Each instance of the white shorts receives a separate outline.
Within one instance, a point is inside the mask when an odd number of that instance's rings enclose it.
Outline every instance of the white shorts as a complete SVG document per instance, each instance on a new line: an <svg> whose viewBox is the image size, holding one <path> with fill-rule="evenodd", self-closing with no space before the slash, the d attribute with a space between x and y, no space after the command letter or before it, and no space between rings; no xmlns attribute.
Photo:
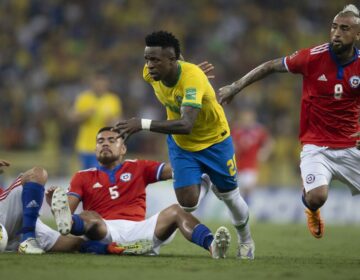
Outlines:
<svg viewBox="0 0 360 280"><path fill-rule="evenodd" d="M239 171L237 174L237 179L238 185L240 189L252 189L256 186L258 177L258 173L257 170L253 169L246 169Z"/></svg>
<svg viewBox="0 0 360 280"><path fill-rule="evenodd" d="M337 179L347 185L350 189L353 195L360 194L360 151L355 148L337 149L331 149L327 147L320 147L315 145L305 144L300 155L301 161L300 166L303 183L306 192L321 186L324 185L329 185L333 179Z"/></svg>
<svg viewBox="0 0 360 280"><path fill-rule="evenodd" d="M8 245L6 249L10 251L16 251L18 246L20 242L20 237L19 232L22 228L23 214L21 194L22 193L23 186L16 181L0 195L0 223L4 225L7 231L9 240L8 241ZM42 223L40 219L37 220L35 231L36 238L40 246L43 250L48 251L52 248L61 234Z"/></svg>
<svg viewBox="0 0 360 280"><path fill-rule="evenodd" d="M176 232L173 233L167 240L163 241L158 240L155 234L155 229L159 213L158 213L143 221L139 221L119 220L104 220L107 227L107 235L102 241L106 243L114 242L121 243L126 243L133 242L137 240L142 239L152 240L154 243L153 253L159 255L160 247L171 242L175 236Z"/></svg>

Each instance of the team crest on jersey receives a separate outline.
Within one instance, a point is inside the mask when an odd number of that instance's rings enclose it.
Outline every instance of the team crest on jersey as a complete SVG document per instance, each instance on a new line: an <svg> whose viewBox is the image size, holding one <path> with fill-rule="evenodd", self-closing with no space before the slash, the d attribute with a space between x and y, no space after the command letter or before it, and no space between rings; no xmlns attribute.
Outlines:
<svg viewBox="0 0 360 280"><path fill-rule="evenodd" d="M124 173L120 175L120 180L124 182L127 182L131 180L132 176L132 174L130 173Z"/></svg>
<svg viewBox="0 0 360 280"><path fill-rule="evenodd" d="M353 76L349 79L349 83L352 88L358 88L360 84L360 77L358 76Z"/></svg>
<svg viewBox="0 0 360 280"><path fill-rule="evenodd" d="M309 184L313 183L315 180L315 175L311 174L308 174L306 177L306 183Z"/></svg>

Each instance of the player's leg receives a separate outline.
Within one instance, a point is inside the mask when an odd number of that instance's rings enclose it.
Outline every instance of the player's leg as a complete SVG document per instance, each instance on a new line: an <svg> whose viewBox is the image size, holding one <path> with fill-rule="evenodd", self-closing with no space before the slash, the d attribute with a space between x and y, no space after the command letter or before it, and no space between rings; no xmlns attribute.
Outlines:
<svg viewBox="0 0 360 280"><path fill-rule="evenodd" d="M202 174L200 165L195 159L192 153L182 149L176 145L173 139L169 135L168 140L168 144L169 156L174 173L174 186L177 199L180 205L185 211L190 212L195 211L209 190L210 184L209 178L206 174Z"/></svg>
<svg viewBox="0 0 360 280"><path fill-rule="evenodd" d="M324 233L324 222L320 214L320 207L326 202L328 195L328 187L332 177L331 167L326 156L324 148L311 145L305 145L301 153L301 160L300 167L304 190L303 188L302 201L306 208L305 213L307 217L307 222L309 230L315 238L321 238Z"/></svg>
<svg viewBox="0 0 360 280"><path fill-rule="evenodd" d="M256 187L257 182L258 178L257 170L253 169L245 169L237 172L237 180L238 186L240 190L241 195L247 204L249 205L250 201L251 194L254 190Z"/></svg>
<svg viewBox="0 0 360 280"><path fill-rule="evenodd" d="M197 159L205 166L204 170L210 177L213 184L212 188L216 196L225 203L230 212L231 219L233 224L236 229L239 243L238 257L244 259L254 259L255 244L251 236L249 221L249 211L248 206L242 197L241 197L236 178L236 166L231 137L229 137L222 142L214 145L204 150L197 154L198 158Z"/></svg>
<svg viewBox="0 0 360 280"><path fill-rule="evenodd" d="M35 238L35 228L41 206L43 201L44 195L44 186L47 180L47 174L46 170L40 167L34 167L24 173L21 177L21 181L23 188L21 197L23 210L22 235L21 243L19 247L19 252L23 253L38 254L43 253L43 251L38 244Z"/></svg>
<svg viewBox="0 0 360 280"><path fill-rule="evenodd" d="M218 229L214 237L209 228L202 224L201 224L199 220L189 213L185 211L177 204L173 204L159 213L154 233L155 246L164 242L173 235L177 228L179 229L184 237L188 240L209 251L213 258L225 258L227 250L230 244L230 233L224 226Z"/></svg>

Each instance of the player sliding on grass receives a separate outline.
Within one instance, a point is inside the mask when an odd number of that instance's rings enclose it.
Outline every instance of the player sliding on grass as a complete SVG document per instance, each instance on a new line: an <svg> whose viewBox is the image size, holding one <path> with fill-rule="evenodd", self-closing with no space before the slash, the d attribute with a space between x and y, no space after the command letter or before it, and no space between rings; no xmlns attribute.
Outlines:
<svg viewBox="0 0 360 280"><path fill-rule="evenodd" d="M360 39L360 25L359 10L353 5L348 5L334 17L331 27L331 42L298 51L291 55L266 62L252 70L239 80L230 85L221 88L219 94L221 104L228 104L236 94L252 83L276 72L283 72L300 73L303 77L303 91L301 107L300 130L300 141L303 146L301 154L301 162L300 166L304 189L302 200L306 208L305 212L307 216L309 230L314 237L321 238L324 233L324 222L320 215L320 207L327 201L329 185L334 177L348 185L354 195L360 193L360 151L356 149L356 139L360 134L355 134L359 129L360 91L360 67L359 52L354 43Z"/></svg>
<svg viewBox="0 0 360 280"><path fill-rule="evenodd" d="M174 204L149 218L145 220L146 206L146 196L145 189L147 185L158 181L172 179L172 171L169 164L144 160L122 160L126 153L126 147L123 140L117 132L113 131L111 127L105 127L99 131L96 141L96 154L100 167L80 171L75 174L71 181L67 198L62 188L53 188L48 191L47 196L48 203L51 204L59 231L63 234L84 235L90 239L108 243L112 242L121 243L135 242L139 240L149 240L154 244L148 253L158 254L161 246L171 241L175 234L176 229L179 229L186 239L210 251L213 258L224 258L230 242L230 235L226 227L220 227L213 236L209 229L198 221L194 216L186 212L178 205ZM82 200L84 212L79 215L73 214L80 202ZM210 184L204 179L202 184Z"/></svg>
<svg viewBox="0 0 360 280"><path fill-rule="evenodd" d="M142 253L135 250L139 245L143 247L148 244L141 240L125 245L123 245L113 243L109 244L100 244L95 241L85 241L81 238L74 236L62 236L56 231L43 224L39 218L38 218L44 195L44 186L47 180L47 174L46 170L40 167L34 167L20 175L9 187L0 193L0 224L4 225L8 236L6 251L14 251L18 250L19 253L28 254L41 254L45 252L71 252L75 251L96 253L109 254L133 254ZM4 167L8 166L11 164L4 160L0 160L0 173L2 173ZM100 253L97 248L104 248Z"/></svg>
<svg viewBox="0 0 360 280"><path fill-rule="evenodd" d="M151 33L145 38L146 44L144 55L146 63L143 73L143 78L153 87L155 95L166 108L167 114L167 120L154 120L134 118L117 123L116 127L123 135L130 135L141 130L149 130L153 132L168 134L168 149L170 161L174 172L174 186L177 199L182 208L189 212L193 211L198 207L208 190L201 186L201 177L203 173L207 173L214 184L212 188L217 197L224 202L230 212L232 222L236 228L239 240L238 257L242 259L254 259L255 246L250 233L248 206L241 196L237 186L236 175L237 171L233 146L229 126L222 107L218 103L213 89L207 78L201 69L195 65L180 60L180 48L178 40L170 33L163 31Z"/></svg>

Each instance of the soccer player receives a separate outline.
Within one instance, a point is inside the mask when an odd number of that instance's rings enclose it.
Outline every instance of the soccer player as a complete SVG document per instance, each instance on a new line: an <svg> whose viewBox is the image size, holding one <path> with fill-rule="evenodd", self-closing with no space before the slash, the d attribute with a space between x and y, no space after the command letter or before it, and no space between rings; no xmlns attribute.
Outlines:
<svg viewBox="0 0 360 280"><path fill-rule="evenodd" d="M88 241L84 242L84 239L76 236L63 236L46 225L38 218L44 195L44 185L47 180L47 174L46 170L40 167L34 167L19 176L4 192L0 193L0 223L5 226L8 236L7 251L17 251L24 254L41 254L45 252L71 252L78 251L84 253L113 254L125 255L128 254L134 255L142 253L143 250L150 250L152 245L144 240L138 240L126 244L112 243L101 244L95 241ZM3 167L10 166L9 162L0 159L0 173L2 173Z"/></svg>
<svg viewBox="0 0 360 280"><path fill-rule="evenodd" d="M239 187L242 195L246 202L249 204L250 197L258 182L258 176L259 162L263 162L267 160L270 155L273 146L273 142L266 128L256 120L256 114L254 110L250 108L246 108L239 112L231 126L231 134L233 138L236 160L238 174L237 178Z"/></svg>
<svg viewBox="0 0 360 280"><path fill-rule="evenodd" d="M41 254L47 251L77 251L83 241L81 238L73 236L62 236L57 232L41 222L38 218L40 209L43 201L44 191L44 185L47 180L47 174L46 170L40 167L34 167L22 174L6 189L0 195L0 223L4 225L8 235L8 244L6 249L10 251L18 250L19 253L30 254ZM3 167L9 166L11 164L4 160L0 160L0 169L2 174Z"/></svg>
<svg viewBox="0 0 360 280"><path fill-rule="evenodd" d="M213 258L224 258L230 242L230 235L226 227L220 227L214 237L206 226L202 224L192 215L186 212L176 204L170 206L152 217L145 219L146 207L146 186L157 181L172 179L172 170L169 164L145 160L122 160L126 153L126 147L123 140L117 132L113 131L113 127L105 127L99 130L96 140L96 154L100 167L77 172L73 177L70 184L68 195L68 199L63 200L65 195L62 188L53 189L47 195L47 199L52 208L59 231L63 234L71 233L78 236L85 235L90 239L109 243L113 242L120 243L136 242L136 240L150 240L154 243L152 253L158 254L161 246L171 241L177 228L179 229L186 239L210 251ZM78 215L71 215L76 209L81 200L85 211Z"/></svg>
<svg viewBox="0 0 360 280"><path fill-rule="evenodd" d="M122 104L120 99L116 94L109 91L109 81L105 73L101 72L96 72L90 79L91 88L90 89L80 93L76 99L73 111L71 115L71 120L79 125L79 129L76 141L76 149L79 154L79 158L81 163L81 169L87 169L96 166L97 162L94 150L95 150L94 143L88 139L95 139L98 130L103 127L115 124L116 120L121 117L122 111Z"/></svg>
<svg viewBox="0 0 360 280"><path fill-rule="evenodd" d="M155 95L166 108L167 114L167 120L154 120L133 118L128 120L118 122L115 128L125 135L130 135L141 130L149 130L153 132L168 134L167 142L170 161L174 172L174 186L177 199L182 208L189 212L194 211L199 205L207 190L201 186L201 175L206 172L214 184L212 188L217 197L225 203L231 214L231 219L237 231L239 240L238 257L244 259L254 259L255 245L251 236L249 224L249 213L247 204L240 195L236 180L236 163L229 126L222 108L216 99L215 93L204 72L196 65L180 60L180 47L179 42L170 32L160 31L151 34L146 37L146 44L144 55L146 63L143 72L143 77L153 87Z"/></svg>
<svg viewBox="0 0 360 280"><path fill-rule="evenodd" d="M230 85L221 88L219 93L220 103L224 104L228 103L243 89L254 82L276 72L285 72L298 73L303 76L303 92L301 106L300 129L300 140L302 144L301 161L300 167L304 190L302 200L306 207L305 211L310 232L315 238L321 238L324 233L324 222L320 215L320 207L327 201L329 185L333 178L338 179L348 185L354 195L360 193L360 151L355 148L356 144L356 133L359 129L360 89L360 69L359 50L355 47L355 43L360 37L360 25L359 10L352 4L347 6L334 17L331 27L331 42L298 51L291 55L266 62L255 68L239 80Z"/></svg>

